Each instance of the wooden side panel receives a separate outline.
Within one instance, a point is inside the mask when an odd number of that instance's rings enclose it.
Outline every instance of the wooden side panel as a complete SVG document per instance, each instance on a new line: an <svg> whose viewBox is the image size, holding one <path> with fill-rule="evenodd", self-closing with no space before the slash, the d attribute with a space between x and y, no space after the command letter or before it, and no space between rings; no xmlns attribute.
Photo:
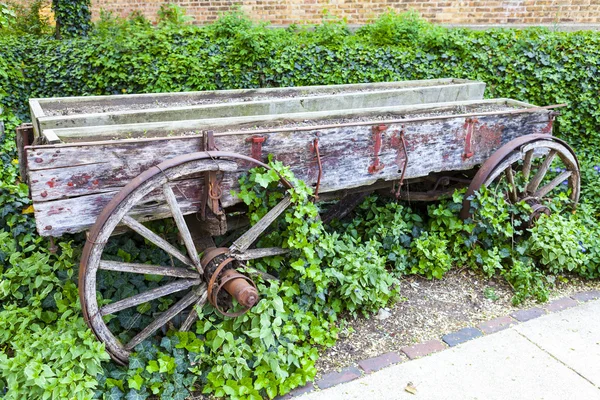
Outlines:
<svg viewBox="0 0 600 400"><path fill-rule="evenodd" d="M320 192L327 192L371 185L380 180L398 180L406 161L400 133L404 130L408 156L405 179L425 176L432 172L470 169L482 163L501 145L518 136L535 133L548 133L549 119L546 113L536 112L510 115L480 117L474 126L471 142L472 157L464 158L468 123L463 118L394 124L382 131L380 146L372 126L353 126L305 132L276 132L260 135L265 137L261 155L263 159L270 153L290 167L299 178L314 186L319 172L313 146L314 140L318 138L323 170ZM57 235L88 229L104 206L116 192L144 170L165 160L201 149L201 138L196 136L153 140L115 141L111 143L94 145L40 146L28 149L30 185L39 231L42 235ZM202 179L198 177L178 182L174 191L186 214L197 211ZM251 156L251 145L248 141L249 134L224 134L214 137L218 150ZM145 219L155 219L167 215L167 208L161 193L157 193L136 211L136 216ZM224 183L224 205L233 205L237 200L228 193L237 186L237 176L228 176ZM238 162L241 173L251 167L250 163Z"/></svg>
<svg viewBox="0 0 600 400"><path fill-rule="evenodd" d="M96 126L143 123L248 116L312 112L328 110L356 109L458 101L463 100L480 100L482 90L471 90L480 87L469 84L457 84L453 85L420 87L377 91L370 91L307 97L280 98L245 102L218 103L203 105L104 112L105 113L78 114L59 116L49 116L41 117L37 120L41 130Z"/></svg>
<svg viewBox="0 0 600 400"><path fill-rule="evenodd" d="M232 99L241 99L241 101L264 99L278 97L294 97L320 94L324 95L355 91L376 90L405 89L417 87L423 87L456 85L467 86L472 99L482 99L485 86L485 82L472 81L463 79L445 78L443 79L386 82L334 85L308 86L276 88L242 89L183 92L133 94L119 95L62 97L56 98L30 99L46 110L63 110L68 107L97 106L113 106L118 105L129 106L144 105L161 103L167 106L179 102L206 100L216 102L230 101Z"/></svg>

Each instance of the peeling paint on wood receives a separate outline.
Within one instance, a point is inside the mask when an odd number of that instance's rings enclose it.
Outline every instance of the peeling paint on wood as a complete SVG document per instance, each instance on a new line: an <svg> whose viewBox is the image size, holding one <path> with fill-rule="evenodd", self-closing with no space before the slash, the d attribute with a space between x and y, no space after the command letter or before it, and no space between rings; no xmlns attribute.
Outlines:
<svg viewBox="0 0 600 400"><path fill-rule="evenodd" d="M372 165L377 139L373 134L373 126L349 126L319 130L319 145L323 170L320 192L324 193L366 186L381 180L386 181L399 180L405 157L399 135L404 128L409 161L406 166L405 179L421 177L433 172L470 169L482 163L501 145L518 136L542 132L547 127L549 114L541 112L480 117L474 125L471 146L474 156L463 160L466 136L465 118L458 118L389 125L381 134L381 144L378 154L381 169L371 174L368 169ZM65 146L40 146L28 148L29 174L38 230L44 236L81 231L89 228L104 206L128 182L145 170L175 156L199 151L202 147L202 138L197 136L156 140L114 141L109 143ZM290 166L294 173L310 185L316 184L318 169L311 147L316 132L267 132L262 148L262 155L274 154L275 158ZM203 180L200 176L171 183L184 215L198 211ZM151 193L142 204L135 208L132 215L142 220L162 218L169 215L169 210L161 193ZM253 133L249 130L248 135L215 135L215 144L220 150L252 156L252 145L245 140ZM238 161L240 172L226 175L223 184L223 202L226 207L238 202L229 192L237 188L237 177L251 166Z"/></svg>

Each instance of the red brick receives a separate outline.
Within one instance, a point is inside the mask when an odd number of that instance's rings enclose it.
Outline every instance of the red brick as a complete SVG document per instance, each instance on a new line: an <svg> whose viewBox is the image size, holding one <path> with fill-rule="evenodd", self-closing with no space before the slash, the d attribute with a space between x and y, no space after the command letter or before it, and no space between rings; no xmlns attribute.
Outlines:
<svg viewBox="0 0 600 400"><path fill-rule="evenodd" d="M358 363L365 373L369 373L377 371L383 368L393 364L400 363L402 360L401 356L397 353L391 352L379 356L363 360Z"/></svg>
<svg viewBox="0 0 600 400"><path fill-rule="evenodd" d="M550 312L555 312L559 311L576 306L577 306L578 302L568 297L564 297L550 302L546 305L546 309Z"/></svg>
<svg viewBox="0 0 600 400"><path fill-rule="evenodd" d="M546 314L545 310L535 307L529 309L521 310L511 313L511 316L517 320L521 322L523 322L536 318L545 314Z"/></svg>
<svg viewBox="0 0 600 400"><path fill-rule="evenodd" d="M487 334L491 334L505 329L517 323L514 319L508 316L503 316L505 317L500 317L493 319L489 321L483 322L476 326L484 333Z"/></svg>
<svg viewBox="0 0 600 400"><path fill-rule="evenodd" d="M599 299L600 297L600 291L596 290L592 290L592 291L581 292L573 294L571 297L575 300L582 302L586 302L592 300Z"/></svg>
<svg viewBox="0 0 600 400"><path fill-rule="evenodd" d="M409 359L413 359L425 356L442 350L446 349L446 347L441 341L435 340L431 340L426 342L415 345L401 348L401 351L408 356Z"/></svg>
<svg viewBox="0 0 600 400"><path fill-rule="evenodd" d="M354 367L349 367L344 369L339 372L334 372L323 375L321 379L314 383L321 389L325 389L336 385L342 383L349 382L361 376L362 374L358 368Z"/></svg>

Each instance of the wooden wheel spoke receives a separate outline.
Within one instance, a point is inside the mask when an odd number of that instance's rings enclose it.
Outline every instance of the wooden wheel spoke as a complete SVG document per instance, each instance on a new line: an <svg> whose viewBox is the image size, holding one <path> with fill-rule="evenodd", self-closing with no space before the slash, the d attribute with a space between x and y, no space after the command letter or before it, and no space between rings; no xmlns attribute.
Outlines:
<svg viewBox="0 0 600 400"><path fill-rule="evenodd" d="M176 248L170 244L165 240L156 234L139 222L132 218L128 216L123 216L122 222L130 228L162 249L173 256L181 261L185 264L190 266L196 268L196 266L188 257L183 254Z"/></svg>
<svg viewBox="0 0 600 400"><path fill-rule="evenodd" d="M260 220L230 246L231 251L239 253L245 252L270 225L273 221L287 209L291 203L291 199L290 196L286 196Z"/></svg>
<svg viewBox="0 0 600 400"><path fill-rule="evenodd" d="M540 188L535 192L533 196L537 198L541 198L547 195L551 191L572 175L572 171L565 171L560 174L553 179L547 184Z"/></svg>
<svg viewBox="0 0 600 400"><path fill-rule="evenodd" d="M195 270L176 267L168 267L145 264L119 262L115 261L101 260L99 265L99 269L106 270L131 273L155 275L167 276L174 277L196 279L200 277L199 273Z"/></svg>
<svg viewBox="0 0 600 400"><path fill-rule="evenodd" d="M168 182L162 186L163 192L181 236L185 244L189 257L202 274L202 269L200 264L200 260L189 229L186 223L174 193Z"/></svg>
<svg viewBox="0 0 600 400"><path fill-rule="evenodd" d="M158 335L177 318L181 317L181 324L176 325L183 330L192 330L198 318L202 318L201 308L207 301L207 293L199 257L199 252L216 246L209 234L212 228L192 215L184 216L192 204L179 197L175 183L198 179L208 172L236 172L242 164L247 171L246 163L266 166L249 157L230 152L208 151L199 151L174 157L144 171L122 189L105 207L88 235L80 266L80 296L84 318L98 339L105 344L106 350L117 363L125 365L133 349L147 339ZM171 263L158 263L154 265L102 260L110 235L123 228L130 229L171 258ZM245 260L285 253L284 249L268 249L246 252L271 223L287 209L291 202L289 197L285 197L254 226L244 234L238 230L227 245L218 245L225 248L237 238L234 248L238 255ZM164 286L148 288L142 293L127 294L126 298L115 300L110 304L97 304L100 297L111 298L114 289L101 284L106 282L100 273L103 269L127 278L134 276L128 274L150 274L158 277L167 276L158 284ZM147 312L141 320L149 322L128 334L129 342L123 339L129 328L123 324L108 323L109 318L127 313L152 304L154 309L159 302L169 304L164 312ZM147 219L166 218L173 218L178 229L179 238L166 237L160 232L155 232L140 221ZM235 175L224 177L227 187L235 184ZM212 142L211 134L203 133L202 141L207 145ZM291 184L280 177L280 183L289 188ZM189 199L195 201L198 193L190 192ZM194 305L195 309L188 316L187 309ZM139 322L142 313L135 316ZM241 223L247 219L238 217ZM260 273L268 279L267 273Z"/></svg>
<svg viewBox="0 0 600 400"><path fill-rule="evenodd" d="M540 166L538 170L529 183L526 188L526 193L532 193L536 191L546 174L549 168L557 153L557 150L551 150Z"/></svg>
<svg viewBox="0 0 600 400"><path fill-rule="evenodd" d="M515 183L514 174L511 166L510 166L505 170L505 174L509 185L510 186L509 191L509 197L512 202L515 203L518 201L517 188Z"/></svg>
<svg viewBox="0 0 600 400"><path fill-rule="evenodd" d="M290 250L277 247L272 248L268 248L252 249L247 250L242 253L238 253L232 254L232 257L239 261L244 261L266 257L287 254Z"/></svg>
<svg viewBox="0 0 600 400"><path fill-rule="evenodd" d="M125 345L125 349L129 351L154 333L154 332L167 323L178 314L186 308L197 301L202 295L202 289L197 290L192 290L176 303L160 315L151 323L134 337L130 342ZM204 284L201 288L205 288Z"/></svg>
<svg viewBox="0 0 600 400"><path fill-rule="evenodd" d="M176 292L182 291L190 287L201 283L201 279L191 279L187 280L178 280L163 286L158 287L150 290L110 304L103 306L99 311L101 315L113 314L119 311L153 300L163 297Z"/></svg>
<svg viewBox="0 0 600 400"><path fill-rule="evenodd" d="M206 290L204 290L200 298L196 302L192 308L189 315L188 315L183 323L180 328L180 331L188 331L191 327L194 322L198 319L198 313L196 309L202 307L207 302L207 298L208 294Z"/></svg>
<svg viewBox="0 0 600 400"><path fill-rule="evenodd" d="M528 181L531 170L531 166L534 150L532 149L528 151L527 151L524 158L522 172L525 180Z"/></svg>

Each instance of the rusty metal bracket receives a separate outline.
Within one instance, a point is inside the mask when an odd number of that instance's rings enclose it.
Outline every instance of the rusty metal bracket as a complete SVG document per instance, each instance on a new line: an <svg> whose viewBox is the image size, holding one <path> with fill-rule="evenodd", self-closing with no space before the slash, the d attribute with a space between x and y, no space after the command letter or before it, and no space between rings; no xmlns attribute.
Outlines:
<svg viewBox="0 0 600 400"><path fill-rule="evenodd" d="M204 174L204 182L205 184L202 193L200 208L200 218L202 221L215 220L213 224L208 224L209 227L215 235L222 234L226 231L226 224L225 215L222 209L220 201L222 194L222 189L220 183L217 178L217 171L206 171ZM216 147L214 140L214 135L213 131L207 131L204 136L203 146L205 151L214 151ZM206 207L208 206L210 213L207 213Z"/></svg>
<svg viewBox="0 0 600 400"><path fill-rule="evenodd" d="M400 132L400 139L402 144L404 156L404 162L402 167L401 168L402 170L400 179L398 183L398 188L395 194L396 198L399 198L402 186L403 186L405 174L407 168L408 162L408 157L407 146L405 138L405 128L403 125L402 128Z"/></svg>
<svg viewBox="0 0 600 400"><path fill-rule="evenodd" d="M318 196L323 170L320 154L319 149L319 140L320 139L316 138L313 141L313 148L316 154L317 162L319 171L318 173L317 180L315 188L315 200L318 200Z"/></svg>
<svg viewBox="0 0 600 400"><path fill-rule="evenodd" d="M246 139L246 141L251 143L251 157L257 160L260 161L262 160L262 144L267 139L263 136L256 136L256 135Z"/></svg>
<svg viewBox="0 0 600 400"><path fill-rule="evenodd" d="M554 111L548 112L548 124L542 130L543 133L548 134L552 134L555 120L558 115L560 115L560 111Z"/></svg>
<svg viewBox="0 0 600 400"><path fill-rule="evenodd" d="M463 161L471 158L474 154L472 147L472 138L474 131L474 125L478 122L478 118L467 118L465 121L466 136L465 139L465 151L463 154Z"/></svg>
<svg viewBox="0 0 600 400"><path fill-rule="evenodd" d="M379 124L372 127L373 136L374 144L374 159L373 164L369 166L368 171L371 175L372 174L376 173L382 170L385 166L385 164L381 163L379 159L379 155L381 151L382 145L382 132L386 131L389 126L383 124Z"/></svg>

